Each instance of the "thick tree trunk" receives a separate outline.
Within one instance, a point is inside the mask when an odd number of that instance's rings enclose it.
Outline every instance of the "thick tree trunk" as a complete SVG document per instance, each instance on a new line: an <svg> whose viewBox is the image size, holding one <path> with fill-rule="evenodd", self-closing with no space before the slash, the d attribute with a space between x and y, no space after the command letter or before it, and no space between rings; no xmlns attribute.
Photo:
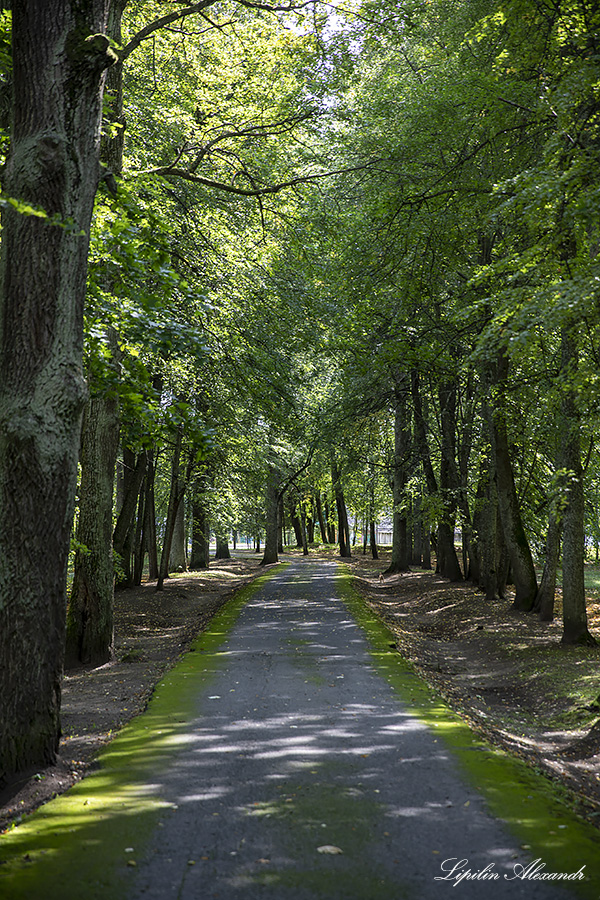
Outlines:
<svg viewBox="0 0 600 900"><path fill-rule="evenodd" d="M85 412L82 435L80 496L74 578L68 607L65 662L67 667L83 664L101 665L111 658L113 651L114 568L112 554L112 510L115 466L119 434L118 401L104 397L91 397Z"/></svg>
<svg viewBox="0 0 600 900"><path fill-rule="evenodd" d="M87 540L79 539L86 546L77 550L75 557L75 572L67 619L66 665L74 665L80 662L101 664L111 657L112 651L112 630L114 595L114 572L112 538L112 522L115 466L119 431L119 410L112 387L108 390L101 384L92 397L90 414L85 417L83 440L84 449L80 458L81 476L78 530ZM117 140L113 142L105 136L101 142L101 161L109 166L112 172L120 174L122 170L122 128ZM121 35L120 24L124 0L114 0L108 21L107 34L119 44ZM119 352L116 332L109 325L106 330L113 361L113 368L117 371ZM111 85L117 80L121 82L120 66L116 64L109 69L106 84L105 98L111 98ZM112 122L115 118L114 103L110 103ZM122 109L122 92L119 96L119 108ZM93 433L86 434L87 429L93 429ZM118 152L112 145L118 143Z"/></svg>
<svg viewBox="0 0 600 900"><path fill-rule="evenodd" d="M577 405L576 389L570 382L577 368L578 350L574 328L563 329L561 345L562 357L561 367L566 379L561 407L562 429L562 462L568 481L566 503L563 519L563 632L561 642L567 644L596 644L595 640L588 630L584 578L585 547L583 470L581 459L580 415Z"/></svg>
<svg viewBox="0 0 600 900"><path fill-rule="evenodd" d="M91 0L56 0L52 3L24 0L12 4L13 78L13 124L8 162L3 177L3 195L28 203L71 227L64 228L8 207L3 212L0 301L0 657L3 665L0 686L0 775L53 761L59 740L60 683L64 654L67 564L73 516L81 422L87 392L82 372L83 311L90 221L98 179L100 122L104 71L114 60L104 34L109 4Z"/></svg>
<svg viewBox="0 0 600 900"><path fill-rule="evenodd" d="M511 569L515 587L514 607L519 610L529 611L533 608L537 591L537 580L531 552L522 522L516 489L509 447L506 417L503 408L496 408L491 415L492 448L496 474L497 495L503 534L510 560ZM508 378L508 358L505 353L501 353L498 360L496 378L496 383L501 386Z"/></svg>
<svg viewBox="0 0 600 900"><path fill-rule="evenodd" d="M263 557L260 564L262 566L272 564L278 562L278 521L279 499L279 482L278 473L272 465L268 465L265 505L266 520L265 531L265 545Z"/></svg>
<svg viewBox="0 0 600 900"><path fill-rule="evenodd" d="M231 559L231 554L229 548L228 538L221 535L216 535L216 542L215 559ZM260 536L257 536L256 541L256 553L260 552Z"/></svg>

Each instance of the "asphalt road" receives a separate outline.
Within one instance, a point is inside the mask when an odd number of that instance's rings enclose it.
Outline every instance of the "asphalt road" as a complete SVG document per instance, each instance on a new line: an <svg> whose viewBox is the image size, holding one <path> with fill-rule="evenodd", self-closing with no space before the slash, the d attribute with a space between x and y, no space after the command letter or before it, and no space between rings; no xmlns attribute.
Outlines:
<svg viewBox="0 0 600 900"><path fill-rule="evenodd" d="M196 712L171 763L151 789L169 803L142 858L137 855L127 900L255 900L377 900L428 899L447 897L550 900L574 896L564 888L525 875L531 859L503 824L488 813L482 798L460 772L453 755L433 731L408 712L385 678L378 673L363 633L335 592L335 564L298 561L271 577L249 601L222 646L218 674L199 693ZM573 859L573 871L586 861ZM551 871L551 859L541 861Z"/></svg>

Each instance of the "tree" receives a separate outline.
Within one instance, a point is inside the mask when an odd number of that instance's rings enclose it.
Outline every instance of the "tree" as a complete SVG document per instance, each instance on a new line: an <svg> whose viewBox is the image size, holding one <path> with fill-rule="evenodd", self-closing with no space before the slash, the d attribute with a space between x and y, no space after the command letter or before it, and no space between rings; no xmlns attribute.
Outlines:
<svg viewBox="0 0 600 900"><path fill-rule="evenodd" d="M105 34L109 2L61 0L51 4L23 0L13 8L13 117L10 152L3 188L8 201L4 212L1 268L0 411L0 652L5 668L0 693L0 754L2 774L52 761L58 747L60 687L64 649L66 572L73 515L81 418L87 392L82 373L83 308L90 223L98 181L102 91L106 69L116 60Z"/></svg>

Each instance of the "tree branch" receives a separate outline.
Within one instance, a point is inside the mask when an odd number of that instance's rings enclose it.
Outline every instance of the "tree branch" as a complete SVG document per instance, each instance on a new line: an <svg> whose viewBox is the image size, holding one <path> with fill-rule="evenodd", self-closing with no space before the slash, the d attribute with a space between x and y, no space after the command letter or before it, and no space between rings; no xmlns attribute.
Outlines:
<svg viewBox="0 0 600 900"><path fill-rule="evenodd" d="M161 167L131 174L135 175L157 175L165 177L174 177L196 183L240 196L257 197L276 193L286 188L339 174L343 174L368 168L369 164L352 167L309 175L301 176L273 185L251 189L239 188L233 185L220 182L194 174L190 171L172 166Z"/></svg>

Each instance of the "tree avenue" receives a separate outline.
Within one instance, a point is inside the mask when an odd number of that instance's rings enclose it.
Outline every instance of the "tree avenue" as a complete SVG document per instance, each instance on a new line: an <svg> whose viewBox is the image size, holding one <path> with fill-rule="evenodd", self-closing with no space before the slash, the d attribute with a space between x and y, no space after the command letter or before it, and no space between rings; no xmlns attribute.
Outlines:
<svg viewBox="0 0 600 900"><path fill-rule="evenodd" d="M0 778L53 759L60 735L60 684L64 666L102 665L113 657L113 591L150 579L161 591L172 571L208 567L211 539L219 557L238 551L241 535L269 566L290 543L305 555L316 545L335 545L341 558L368 551L378 558L377 523L393 533L388 574L433 566L452 583L470 579L489 600L504 596L517 612L552 621L558 579L562 588L563 643L590 644L583 567L600 542L597 384L599 343L600 13L589 0L476 0L397 3L359 0L330 16L328 4L137 0L37 3L24 0L0 14L0 121L3 153L0 360L0 720Z"/></svg>

